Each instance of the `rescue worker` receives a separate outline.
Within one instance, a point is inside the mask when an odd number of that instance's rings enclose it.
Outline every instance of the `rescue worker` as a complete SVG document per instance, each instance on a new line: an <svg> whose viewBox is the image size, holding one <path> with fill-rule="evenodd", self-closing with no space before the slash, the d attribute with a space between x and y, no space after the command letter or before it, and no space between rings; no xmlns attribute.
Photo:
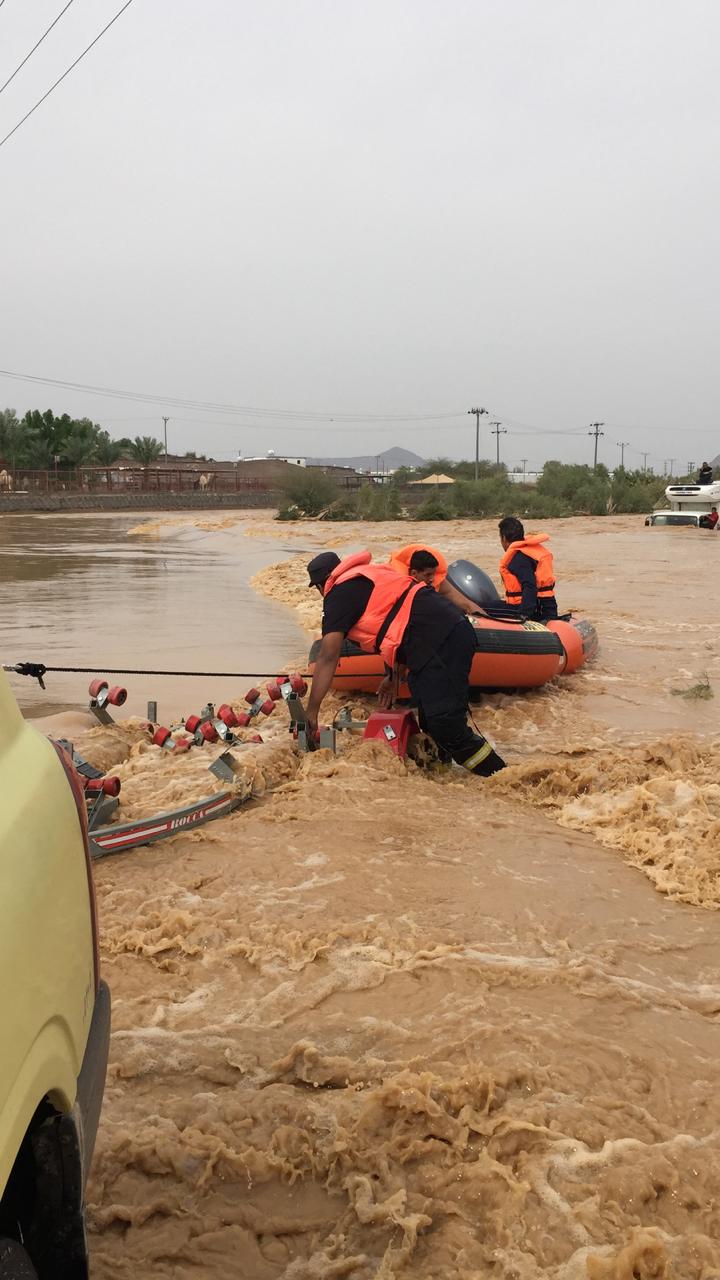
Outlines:
<svg viewBox="0 0 720 1280"><path fill-rule="evenodd" d="M558 617L558 608L554 592L555 580L552 554L546 546L549 534L526 535L521 521L515 517L505 517L499 523L500 540L505 552L499 567L505 590L507 604L528 619L544 622Z"/></svg>
<svg viewBox="0 0 720 1280"><path fill-rule="evenodd" d="M432 585L439 590L446 577L448 565L444 556L438 550L425 544L409 544L392 553L389 563L400 575L409 574L415 581L423 580L426 585Z"/></svg>
<svg viewBox="0 0 720 1280"><path fill-rule="evenodd" d="M406 573L416 581L422 581L435 587L438 592L469 616L486 617L503 621L519 621L515 610L509 608L505 601L486 600L481 606L474 600L465 595L452 584L448 576L448 566L446 560L439 551L423 544L411 544L391 554L390 565L402 574Z"/></svg>
<svg viewBox="0 0 720 1280"><path fill-rule="evenodd" d="M713 469L708 462L704 462L698 472L697 484L701 485L708 485L713 483Z"/></svg>
<svg viewBox="0 0 720 1280"><path fill-rule="evenodd" d="M413 553L409 563L409 575L412 580L437 589L441 589L444 579L444 574L435 555L430 550L420 549Z"/></svg>
<svg viewBox="0 0 720 1280"><path fill-rule="evenodd" d="M504 767L504 761L481 734L471 731L467 721L470 665L476 649L474 630L462 611L438 594L432 587L399 574L391 566L372 563L370 552L362 551L342 560L333 552L322 552L308 564L310 584L323 595L322 642L315 666L307 713L309 731L315 733L321 705L332 683L345 636L354 641L367 652L382 654L387 673L377 695L382 707L390 708L400 669L407 667L409 686L418 706L420 726L433 738L445 758L451 758L472 772L486 777Z"/></svg>

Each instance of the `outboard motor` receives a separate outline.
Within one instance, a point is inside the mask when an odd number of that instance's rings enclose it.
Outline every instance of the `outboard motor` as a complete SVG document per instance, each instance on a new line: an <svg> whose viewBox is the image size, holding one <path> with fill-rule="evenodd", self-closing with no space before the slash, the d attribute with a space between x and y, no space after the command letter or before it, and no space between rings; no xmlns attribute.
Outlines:
<svg viewBox="0 0 720 1280"><path fill-rule="evenodd" d="M500 598L496 588L490 577L481 569L467 560L457 560L448 566L447 579L451 586L474 603L480 606L498 602Z"/></svg>

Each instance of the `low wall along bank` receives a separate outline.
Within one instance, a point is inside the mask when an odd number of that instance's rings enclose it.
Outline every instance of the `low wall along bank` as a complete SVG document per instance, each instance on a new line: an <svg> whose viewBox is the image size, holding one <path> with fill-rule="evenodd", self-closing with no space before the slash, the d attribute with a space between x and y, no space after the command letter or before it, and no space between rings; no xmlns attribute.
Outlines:
<svg viewBox="0 0 720 1280"><path fill-rule="evenodd" d="M282 501L282 494L271 490L249 490L237 492L220 493L191 491L182 493L145 493L141 492L104 494L82 493L48 493L0 494L0 515L40 512L90 512L217 509L275 509Z"/></svg>

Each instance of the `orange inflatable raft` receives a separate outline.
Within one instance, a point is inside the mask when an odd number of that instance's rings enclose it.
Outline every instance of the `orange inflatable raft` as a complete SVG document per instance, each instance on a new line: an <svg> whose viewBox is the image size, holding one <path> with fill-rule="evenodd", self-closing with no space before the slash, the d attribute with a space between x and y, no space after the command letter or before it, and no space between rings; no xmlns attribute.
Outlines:
<svg viewBox="0 0 720 1280"><path fill-rule="evenodd" d="M507 690L535 688L562 674L573 674L597 651L597 634L592 624L582 619L575 621L552 621L546 628L534 624L532 630L520 623L505 623L483 618L470 618L475 631L477 650L471 666L470 686L479 690ZM348 639L343 644L332 687L349 692L375 693L384 675L384 664L379 655L366 653ZM320 644L319 638L312 645L309 656L309 672L313 671ZM401 689L400 696L407 696L408 691Z"/></svg>
<svg viewBox="0 0 720 1280"><path fill-rule="evenodd" d="M476 638L476 654L471 665L470 686L478 690L509 690L535 688L561 674L568 675L578 670L597 652L598 640L594 626L587 620L559 619L545 624L501 621L480 616L470 616ZM434 548L423 548L431 551L440 562L438 578L447 580L450 597L467 610L501 602L493 583L484 572L469 562L460 560L449 565ZM384 664L379 655L366 653L351 641L344 640L332 687L350 692L375 693L384 675ZM390 563L400 571L408 571L410 554L421 545L414 544L394 554ZM309 653L309 671L313 670L320 643L316 639ZM400 689L400 696L407 696L408 691L406 687Z"/></svg>

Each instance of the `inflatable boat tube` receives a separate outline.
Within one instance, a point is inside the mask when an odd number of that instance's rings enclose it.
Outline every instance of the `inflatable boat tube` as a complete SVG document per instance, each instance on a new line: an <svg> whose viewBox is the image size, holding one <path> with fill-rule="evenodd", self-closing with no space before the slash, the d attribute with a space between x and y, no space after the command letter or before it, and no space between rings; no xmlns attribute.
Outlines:
<svg viewBox="0 0 720 1280"><path fill-rule="evenodd" d="M473 618L477 650L471 666L470 683L472 688L483 690L533 688L538 687L561 673L567 662L566 654L561 638L547 629L530 630L517 623L505 624L485 619ZM332 687L347 692L375 693L384 675L384 665L380 656L366 653L350 640L344 640ZM321 641L317 639L312 645L309 656L309 671L313 671ZM406 687L400 689L400 697L407 697L409 692Z"/></svg>
<svg viewBox="0 0 720 1280"><path fill-rule="evenodd" d="M594 626L585 619L574 620L558 619L547 623L547 628L560 638L566 657L563 674L573 674L598 652L598 638ZM455 602L465 608L463 599L479 606L494 604L501 600L491 578L481 568L466 560L458 560L449 565L446 577L449 584L459 594Z"/></svg>
<svg viewBox="0 0 720 1280"><path fill-rule="evenodd" d="M546 624L547 628L559 638L564 649L566 658L563 674L568 675L573 674L598 653L598 637L594 625L586 619L575 620L565 620L559 619L550 621Z"/></svg>
<svg viewBox="0 0 720 1280"><path fill-rule="evenodd" d="M470 618L476 634L476 653L471 666L470 687L477 690L507 690L535 688L561 674L573 674L597 653L598 639L594 625L585 619L574 620L558 619L545 624L510 622L474 616ZM343 643L332 687L347 692L375 693L384 675L384 665L379 655L368 654L347 638ZM497 603L500 599L492 579L477 566L466 560L457 560L448 566L446 580L452 590L448 593L462 609ZM312 672L321 641L317 639L311 646L308 668ZM409 696L408 686L401 686L400 697ZM416 546L405 549L411 553Z"/></svg>

